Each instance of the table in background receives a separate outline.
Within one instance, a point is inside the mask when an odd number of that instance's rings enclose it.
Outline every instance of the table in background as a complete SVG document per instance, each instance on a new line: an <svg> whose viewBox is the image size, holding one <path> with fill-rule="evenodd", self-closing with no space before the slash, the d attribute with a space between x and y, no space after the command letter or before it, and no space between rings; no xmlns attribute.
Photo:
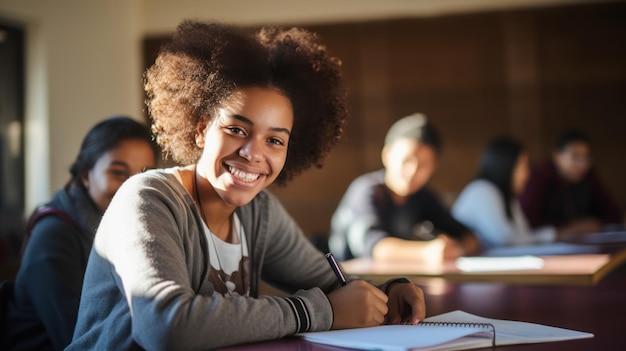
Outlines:
<svg viewBox="0 0 626 351"><path fill-rule="evenodd" d="M533 344L502 346L496 349L511 350L619 350L623 349L626 338L624 323L626 312L626 267L622 266L612 272L594 286L544 285L526 285L479 282L454 282L440 278L413 278L424 289L428 316L437 315L457 309L488 318L518 320L594 333L595 338L557 342ZM285 351L334 351L347 349L316 344L290 337L283 339L238 346L222 349L232 351L270 350Z"/></svg>
<svg viewBox="0 0 626 351"><path fill-rule="evenodd" d="M378 282L382 282L394 277L403 276L411 278L433 277L462 282L496 282L514 284L541 284L592 285L597 283L614 269L622 265L626 260L626 247L622 244L616 246L592 246L580 245L580 252L588 252L591 247L598 253L575 254L573 251L566 255L556 255L540 256L544 261L543 267L539 269L481 272L464 272L457 268L454 260L439 264L411 263L385 263L375 262L369 258L360 258L347 261L341 263L345 272Z"/></svg>

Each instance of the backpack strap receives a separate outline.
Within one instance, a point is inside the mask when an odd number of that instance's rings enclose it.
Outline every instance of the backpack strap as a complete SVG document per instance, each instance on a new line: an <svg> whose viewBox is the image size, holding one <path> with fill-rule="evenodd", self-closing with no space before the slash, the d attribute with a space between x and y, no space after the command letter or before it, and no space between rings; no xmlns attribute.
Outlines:
<svg viewBox="0 0 626 351"><path fill-rule="evenodd" d="M20 258L22 258L25 251L27 245L30 239L32 230L37 222L44 217L51 215L56 216L68 224L74 227L75 229L80 230L79 226L64 212L56 208L49 206L41 206L34 211L31 215L29 219L27 224L25 236L22 242L20 253Z"/></svg>
<svg viewBox="0 0 626 351"><path fill-rule="evenodd" d="M79 229L78 225L64 212L56 208L49 206L42 206L38 208L34 212L29 219L27 226L27 232L29 236L37 221L38 222L41 218L50 215L54 215L58 217L64 221L77 229Z"/></svg>

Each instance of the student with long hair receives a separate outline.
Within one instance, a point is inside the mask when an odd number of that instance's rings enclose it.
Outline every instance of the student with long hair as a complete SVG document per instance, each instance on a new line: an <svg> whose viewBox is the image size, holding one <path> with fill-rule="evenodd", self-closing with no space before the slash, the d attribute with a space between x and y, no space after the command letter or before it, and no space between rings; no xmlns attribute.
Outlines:
<svg viewBox="0 0 626 351"><path fill-rule="evenodd" d="M152 138L148 127L128 117L120 116L106 119L93 126L83 139L79 153L70 169L71 178L64 187L55 193L51 201L33 215L28 239L24 244L23 256L14 286L13 299L8 303L4 350L62 350L70 343L77 317L83 278L95 233L104 212L122 183L135 174L156 166L158 149Z"/></svg>
<svg viewBox="0 0 626 351"><path fill-rule="evenodd" d="M477 174L474 180L465 187L453 205L452 212L455 218L473 230L476 234L484 248L515 245L553 242L557 237L557 230L552 226L547 226L532 230L520 206L518 197L525 185L528 178L529 168L529 155L520 143L509 137L503 136L492 139L485 148L480 157Z"/></svg>

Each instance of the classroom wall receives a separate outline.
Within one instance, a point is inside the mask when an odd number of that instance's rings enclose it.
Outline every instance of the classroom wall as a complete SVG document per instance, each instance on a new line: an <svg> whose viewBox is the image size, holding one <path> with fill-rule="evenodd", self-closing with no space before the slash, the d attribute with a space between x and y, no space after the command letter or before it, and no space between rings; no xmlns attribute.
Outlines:
<svg viewBox="0 0 626 351"><path fill-rule="evenodd" d="M141 81L141 12L137 1L118 0L96 1L66 0L2 0L0 4L0 17L6 22L25 29L27 38L26 49L26 119L25 123L26 177L26 214L36 205L48 200L52 192L65 184L69 177L68 169L78 150L82 139L89 128L104 117L114 114L128 114L136 118L142 118L143 100Z"/></svg>

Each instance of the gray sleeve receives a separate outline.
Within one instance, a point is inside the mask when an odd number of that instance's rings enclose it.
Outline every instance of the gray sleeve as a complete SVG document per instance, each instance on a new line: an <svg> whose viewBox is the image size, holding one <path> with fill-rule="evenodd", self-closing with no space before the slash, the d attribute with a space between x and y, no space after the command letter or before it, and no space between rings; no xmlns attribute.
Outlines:
<svg viewBox="0 0 626 351"><path fill-rule="evenodd" d="M268 205L268 240L263 269L263 279L290 293L300 289L307 289L318 287L327 293L337 288L339 284L323 253L316 249L304 235L298 225L274 197L269 194Z"/></svg>
<svg viewBox="0 0 626 351"><path fill-rule="evenodd" d="M311 331L328 330L332 324L332 309L325 295L340 286L324 255L314 247L304 235L299 227L276 198L266 191L267 199L268 218L267 231L267 241L262 270L262 279L269 284L289 294L299 295L307 291L319 291L316 295L319 299L314 301L310 299L308 307ZM303 319L303 315L297 319Z"/></svg>

